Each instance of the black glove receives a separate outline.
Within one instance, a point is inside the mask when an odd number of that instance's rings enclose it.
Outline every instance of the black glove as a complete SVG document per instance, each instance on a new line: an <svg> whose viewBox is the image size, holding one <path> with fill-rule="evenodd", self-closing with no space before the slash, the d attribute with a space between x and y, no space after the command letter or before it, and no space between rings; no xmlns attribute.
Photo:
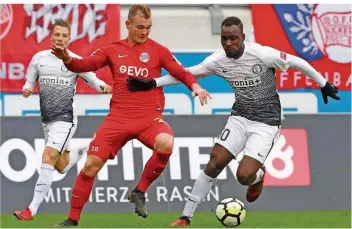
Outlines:
<svg viewBox="0 0 352 229"><path fill-rule="evenodd" d="M132 92L137 91L146 91L150 90L155 87L156 87L156 81L153 79L147 80L149 79L141 79L134 77L130 77L126 80L126 84L128 88L128 90Z"/></svg>
<svg viewBox="0 0 352 229"><path fill-rule="evenodd" d="M340 98L338 95L337 97L338 89L337 87L333 85L328 82L326 82L325 86L321 88L321 91L324 102L326 105L328 102L328 96L336 100L340 100Z"/></svg>

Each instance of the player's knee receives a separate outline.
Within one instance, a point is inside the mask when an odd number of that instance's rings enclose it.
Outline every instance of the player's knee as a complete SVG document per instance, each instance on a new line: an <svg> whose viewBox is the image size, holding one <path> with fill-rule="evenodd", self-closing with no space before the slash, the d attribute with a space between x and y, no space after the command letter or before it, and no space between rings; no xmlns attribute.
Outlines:
<svg viewBox="0 0 352 229"><path fill-rule="evenodd" d="M49 148L45 148L45 149L42 156L42 162L46 164L54 165L60 157L60 153L57 150Z"/></svg>
<svg viewBox="0 0 352 229"><path fill-rule="evenodd" d="M64 174L65 173L64 170L67 165L61 158L56 162L54 167L57 172L61 174Z"/></svg>
<svg viewBox="0 0 352 229"><path fill-rule="evenodd" d="M154 149L159 152L163 153L167 153L171 154L173 150L174 142L174 137L171 135L163 133L164 134L160 134L156 137L155 142Z"/></svg>
<svg viewBox="0 0 352 229"><path fill-rule="evenodd" d="M216 161L217 160L215 160L211 158L207 165L206 166L204 170L205 173L209 176L214 178L218 176L221 172L223 169L223 167L219 165Z"/></svg>
<svg viewBox="0 0 352 229"><path fill-rule="evenodd" d="M253 176L257 175L255 174L257 173L254 173L247 169L241 169L239 168L236 175L239 182L240 183L243 185L250 185L252 180L253 180Z"/></svg>
<svg viewBox="0 0 352 229"><path fill-rule="evenodd" d="M103 166L104 165L104 161L100 158L96 156L90 156L92 155L88 156L84 166L82 170L86 175L91 176L93 177L97 175L97 174Z"/></svg>
<svg viewBox="0 0 352 229"><path fill-rule="evenodd" d="M61 174L62 174L66 173L64 172L65 170L64 169L66 168L60 167L55 167L56 171Z"/></svg>

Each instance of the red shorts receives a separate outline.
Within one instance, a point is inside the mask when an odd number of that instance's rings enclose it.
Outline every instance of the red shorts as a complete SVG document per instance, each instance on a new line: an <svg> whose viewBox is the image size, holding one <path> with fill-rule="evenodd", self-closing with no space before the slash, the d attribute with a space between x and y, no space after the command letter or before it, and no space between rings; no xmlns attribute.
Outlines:
<svg viewBox="0 0 352 229"><path fill-rule="evenodd" d="M101 158L105 161L109 159L113 159L123 146L129 141L133 139L137 139L150 149L154 149L154 144L156 136L161 133L166 133L173 136L173 132L170 126L163 119L161 113L156 113L138 119L134 119L112 115L108 115L93 136L89 148L88 155L95 155Z"/></svg>

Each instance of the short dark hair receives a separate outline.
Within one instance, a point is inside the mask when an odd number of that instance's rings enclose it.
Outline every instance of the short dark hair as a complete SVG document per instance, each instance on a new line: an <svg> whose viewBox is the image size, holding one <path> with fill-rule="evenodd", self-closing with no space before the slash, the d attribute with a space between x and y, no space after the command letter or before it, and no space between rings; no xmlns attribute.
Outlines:
<svg viewBox="0 0 352 229"><path fill-rule="evenodd" d="M61 19L56 19L53 25L52 24L52 29L53 31L55 27L58 26L64 27L68 29L70 35L71 30L71 26L69 22L67 20Z"/></svg>
<svg viewBox="0 0 352 229"><path fill-rule="evenodd" d="M221 27L224 26L230 26L235 25L239 27L242 33L243 33L243 25L241 20L237 17L231 16L233 17L228 17L225 19L223 21L221 25Z"/></svg>

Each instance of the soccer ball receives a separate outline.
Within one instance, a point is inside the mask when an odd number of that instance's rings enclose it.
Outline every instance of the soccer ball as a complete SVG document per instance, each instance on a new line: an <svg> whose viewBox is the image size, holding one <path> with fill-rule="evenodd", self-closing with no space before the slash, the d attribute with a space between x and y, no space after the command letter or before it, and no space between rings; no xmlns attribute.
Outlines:
<svg viewBox="0 0 352 229"><path fill-rule="evenodd" d="M246 215L246 211L244 205L240 200L232 198L227 198L223 200L217 205L216 212L216 216L219 221L226 227L236 227L240 225L245 219Z"/></svg>

